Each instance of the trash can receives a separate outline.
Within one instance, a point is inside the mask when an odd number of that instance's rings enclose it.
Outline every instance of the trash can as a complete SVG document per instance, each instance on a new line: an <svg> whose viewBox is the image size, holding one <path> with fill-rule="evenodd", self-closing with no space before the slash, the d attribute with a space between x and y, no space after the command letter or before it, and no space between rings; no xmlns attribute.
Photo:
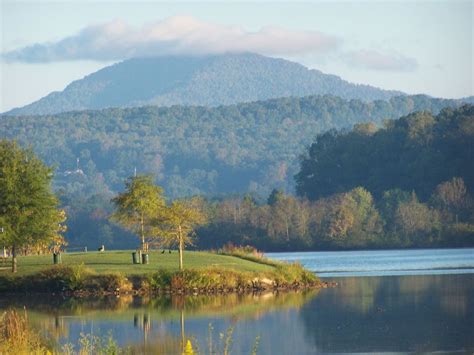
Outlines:
<svg viewBox="0 0 474 355"><path fill-rule="evenodd" d="M146 253L142 253L142 264L149 264L149 255Z"/></svg>
<svg viewBox="0 0 474 355"><path fill-rule="evenodd" d="M139 256L137 252L132 252L132 256L133 264L138 264L140 263Z"/></svg>
<svg viewBox="0 0 474 355"><path fill-rule="evenodd" d="M56 264L61 264L61 254L59 253L53 253L53 263Z"/></svg>

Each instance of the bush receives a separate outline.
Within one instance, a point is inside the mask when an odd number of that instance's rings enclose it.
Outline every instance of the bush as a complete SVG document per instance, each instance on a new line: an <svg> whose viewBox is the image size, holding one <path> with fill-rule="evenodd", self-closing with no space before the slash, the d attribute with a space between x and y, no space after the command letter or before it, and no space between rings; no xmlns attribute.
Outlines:
<svg viewBox="0 0 474 355"><path fill-rule="evenodd" d="M49 292L72 291L80 289L84 287L84 281L90 276L95 274L94 271L82 265L72 266L56 265L50 268L41 271L33 275L24 276L22 284L24 288L29 289L33 288L38 291Z"/></svg>
<svg viewBox="0 0 474 355"><path fill-rule="evenodd" d="M148 276L147 279L149 286L152 290L161 290L165 288L169 288L171 286L171 282L174 273L170 271L166 270L161 270L163 271L156 272Z"/></svg>
<svg viewBox="0 0 474 355"><path fill-rule="evenodd" d="M278 285L289 285L297 283L299 284L308 285L312 284L319 283L319 278L313 273L303 268L302 264L296 263L290 264L283 264L276 266L276 270L273 272L273 276Z"/></svg>
<svg viewBox="0 0 474 355"><path fill-rule="evenodd" d="M117 273L101 274L93 275L93 277L88 277L84 282L83 287L84 289L101 291L104 292L114 292L118 291L123 292L129 292L134 288L132 284L123 274Z"/></svg>

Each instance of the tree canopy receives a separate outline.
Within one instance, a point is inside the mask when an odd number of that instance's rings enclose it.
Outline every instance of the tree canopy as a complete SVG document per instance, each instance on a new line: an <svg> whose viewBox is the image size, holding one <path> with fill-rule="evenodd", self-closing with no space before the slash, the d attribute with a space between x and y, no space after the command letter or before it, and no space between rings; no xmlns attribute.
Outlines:
<svg viewBox="0 0 474 355"><path fill-rule="evenodd" d="M112 214L112 219L116 221L126 228L137 234L140 238L143 252L148 250L147 241L156 237L157 232L156 227L153 222L159 215L163 213L165 205L162 188L154 184L152 176L137 176L126 179L125 183L125 191L116 196L112 200L116 207L116 211Z"/></svg>
<svg viewBox="0 0 474 355"><path fill-rule="evenodd" d="M357 127L350 132L332 131L319 135L302 158L300 172L295 176L297 194L313 200L333 194L349 190L362 185L378 198L386 191L397 188L407 191L414 190L419 197L426 200L437 185L454 177L461 177L471 191L474 187L474 170L471 165L474 160L474 106L467 105L455 110L446 109L436 116L424 111L408 115L399 119L385 122L384 127L376 131L362 131ZM443 185L438 193L441 199L446 198L456 188L456 182L449 185Z"/></svg>
<svg viewBox="0 0 474 355"><path fill-rule="evenodd" d="M60 233L65 231L64 223L66 216L63 210L58 209L59 202L51 188L51 182L53 175L53 169L48 167L34 155L31 149L21 149L15 141L0 140L0 220L2 231L0 238L4 245L11 249L13 258L12 271L16 272L16 256L19 251L39 252L47 250L52 244L62 244L63 240Z"/></svg>

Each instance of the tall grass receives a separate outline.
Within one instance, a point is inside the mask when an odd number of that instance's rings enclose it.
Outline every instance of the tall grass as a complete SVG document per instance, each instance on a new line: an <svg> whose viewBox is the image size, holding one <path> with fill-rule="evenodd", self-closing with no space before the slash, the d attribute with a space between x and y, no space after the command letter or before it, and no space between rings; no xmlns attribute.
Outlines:
<svg viewBox="0 0 474 355"><path fill-rule="evenodd" d="M237 257L246 260L266 265L273 266L281 265L281 262L264 257L263 252L260 252L255 248L251 246L236 246L230 243L231 244L227 244L222 248L217 250L218 254Z"/></svg>
<svg viewBox="0 0 474 355"><path fill-rule="evenodd" d="M15 310L8 310L2 314L0 321L0 354L43 354L47 352L46 342L40 337L38 333L30 328L26 310L22 313L20 313Z"/></svg>

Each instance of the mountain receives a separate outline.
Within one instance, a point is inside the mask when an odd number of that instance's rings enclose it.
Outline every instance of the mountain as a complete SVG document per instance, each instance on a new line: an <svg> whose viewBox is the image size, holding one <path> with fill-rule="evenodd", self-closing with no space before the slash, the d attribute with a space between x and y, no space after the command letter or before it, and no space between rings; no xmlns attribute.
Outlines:
<svg viewBox="0 0 474 355"><path fill-rule="evenodd" d="M384 100L404 93L382 90L371 86L353 84L333 75L329 75L293 62L249 53L194 57L172 56L130 59L102 69L70 84L61 92L54 92L39 100L23 107L11 110L6 114L15 115L49 114L69 111L115 107L133 107L149 105L163 106L182 105L211 106L225 105L290 96L298 97L329 94L346 99L358 99L363 101Z"/></svg>

